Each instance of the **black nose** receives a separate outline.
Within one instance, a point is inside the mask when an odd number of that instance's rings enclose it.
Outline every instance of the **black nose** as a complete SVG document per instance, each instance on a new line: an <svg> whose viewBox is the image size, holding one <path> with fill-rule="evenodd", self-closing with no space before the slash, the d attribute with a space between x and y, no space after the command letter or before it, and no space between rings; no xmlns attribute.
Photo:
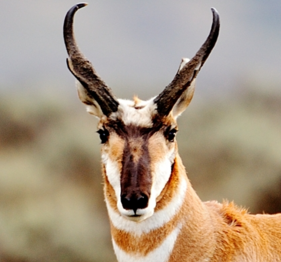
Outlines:
<svg viewBox="0 0 281 262"><path fill-rule="evenodd" d="M146 208L148 204L148 197L147 195L143 193L138 193L140 194L123 194L121 197L121 202L124 209L129 210L133 210L135 214L136 212L136 210Z"/></svg>

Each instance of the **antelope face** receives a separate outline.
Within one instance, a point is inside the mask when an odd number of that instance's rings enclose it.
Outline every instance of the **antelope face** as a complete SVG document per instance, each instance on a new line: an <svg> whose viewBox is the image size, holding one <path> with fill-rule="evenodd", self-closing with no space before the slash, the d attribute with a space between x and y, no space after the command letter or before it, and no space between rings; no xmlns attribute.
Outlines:
<svg viewBox="0 0 281 262"><path fill-rule="evenodd" d="M106 191L111 187L114 191L114 197L106 192L106 196L107 201L111 202L113 208L117 208L118 211L122 216L135 221L140 221L152 215L160 194L169 179L176 151L175 135L177 131L176 121L171 117L163 119L158 119L153 101L146 102L135 99L135 101L127 101L119 99L119 110L108 118L103 119L99 122L98 129L102 145L102 163L104 172L106 177L105 181L106 185Z"/></svg>
<svg viewBox="0 0 281 262"><path fill-rule="evenodd" d="M99 118L98 131L102 145L102 165L105 183L105 194L107 205L127 219L139 222L153 215L157 203L161 200L162 192L170 177L177 149L175 138L177 130L176 118L186 109L193 96L196 77L215 44L218 36L219 28L219 18L217 13L213 8L213 24L208 38L191 60L183 59L176 75L172 82L158 96L147 101L142 101L136 98L132 101L115 98L111 91L97 75L91 64L80 52L74 38L73 29L73 19L75 12L86 4L78 4L70 9L65 17L64 28L64 39L69 57L67 61L68 67L78 81L77 85L79 98L86 106L88 112Z"/></svg>

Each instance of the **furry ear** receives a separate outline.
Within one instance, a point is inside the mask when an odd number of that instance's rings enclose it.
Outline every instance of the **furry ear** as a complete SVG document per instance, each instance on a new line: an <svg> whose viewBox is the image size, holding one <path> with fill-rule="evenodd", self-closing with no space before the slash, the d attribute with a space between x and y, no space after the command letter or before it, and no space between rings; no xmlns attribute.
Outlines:
<svg viewBox="0 0 281 262"><path fill-rule="evenodd" d="M195 85L196 79L194 79L191 83L189 87L184 91L177 101L172 110L172 114L174 118L176 118L181 115L181 114L187 107L190 103L193 97L195 89Z"/></svg>
<svg viewBox="0 0 281 262"><path fill-rule="evenodd" d="M99 118L100 118L104 115L101 108L97 102L96 100L87 95L87 91L86 90L78 80L77 79L76 84L79 98L86 106L86 108L87 112Z"/></svg>

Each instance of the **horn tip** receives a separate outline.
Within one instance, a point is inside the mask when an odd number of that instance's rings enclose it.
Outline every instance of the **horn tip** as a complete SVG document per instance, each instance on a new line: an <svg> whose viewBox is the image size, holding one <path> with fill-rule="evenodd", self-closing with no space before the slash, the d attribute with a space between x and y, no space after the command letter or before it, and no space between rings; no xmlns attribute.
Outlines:
<svg viewBox="0 0 281 262"><path fill-rule="evenodd" d="M219 15L219 14L216 8L212 7L211 10L213 14Z"/></svg>
<svg viewBox="0 0 281 262"><path fill-rule="evenodd" d="M88 5L88 3L84 2L82 3L80 3L76 5L77 9L83 8L84 7Z"/></svg>

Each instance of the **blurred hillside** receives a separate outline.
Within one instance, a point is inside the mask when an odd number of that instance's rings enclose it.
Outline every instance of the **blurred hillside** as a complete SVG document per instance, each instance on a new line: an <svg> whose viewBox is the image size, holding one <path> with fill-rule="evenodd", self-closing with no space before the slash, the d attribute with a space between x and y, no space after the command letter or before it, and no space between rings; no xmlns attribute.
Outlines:
<svg viewBox="0 0 281 262"><path fill-rule="evenodd" d="M0 111L0 262L44 262L65 261L72 262L115 261L110 241L109 226L103 198L100 168L99 139L95 132L96 119L85 113L83 107L78 100L57 100L49 96L28 98L5 94L1 96ZM280 119L281 109L281 92L269 93L252 85L245 85L242 92L227 100L196 103L196 95L194 102L179 120L179 129L178 140L180 152L192 183L201 198L205 200L216 199L220 201L224 199L233 200L239 205L247 206L251 212L281 212L281 123Z"/></svg>

